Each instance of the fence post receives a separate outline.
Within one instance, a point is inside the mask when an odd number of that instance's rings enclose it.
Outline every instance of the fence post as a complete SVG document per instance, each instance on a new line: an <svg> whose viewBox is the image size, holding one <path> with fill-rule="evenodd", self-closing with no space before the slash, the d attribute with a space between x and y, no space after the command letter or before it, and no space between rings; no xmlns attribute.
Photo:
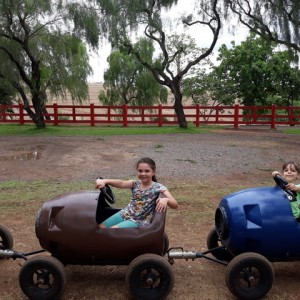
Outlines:
<svg viewBox="0 0 300 300"><path fill-rule="evenodd" d="M128 111L127 113L127 105L123 105L123 127L127 127L128 123L127 118Z"/></svg>
<svg viewBox="0 0 300 300"><path fill-rule="evenodd" d="M253 123L256 124L258 119L257 108L255 105L253 108Z"/></svg>
<svg viewBox="0 0 300 300"><path fill-rule="evenodd" d="M234 106L234 128L235 128L237 129L239 125L239 106L240 105L236 104Z"/></svg>
<svg viewBox="0 0 300 300"><path fill-rule="evenodd" d="M1 112L0 110L2 119L5 123L6 119L6 115L7 105L4 104L2 107Z"/></svg>
<svg viewBox="0 0 300 300"><path fill-rule="evenodd" d="M94 105L93 102L90 106L90 113L91 123L91 127L94 127L95 123L94 109Z"/></svg>
<svg viewBox="0 0 300 300"><path fill-rule="evenodd" d="M217 125L219 122L219 107L217 106L215 107L216 111L216 118L215 121Z"/></svg>
<svg viewBox="0 0 300 300"><path fill-rule="evenodd" d="M289 109L289 125L291 126L295 126L294 110L292 107L291 107L287 108Z"/></svg>
<svg viewBox="0 0 300 300"><path fill-rule="evenodd" d="M58 108L57 103L53 103L53 107L54 119L54 126L58 126Z"/></svg>
<svg viewBox="0 0 300 300"><path fill-rule="evenodd" d="M108 107L107 110L107 119L108 123L111 123L111 107Z"/></svg>
<svg viewBox="0 0 300 300"><path fill-rule="evenodd" d="M142 112L142 118L141 119L143 125L145 122L145 116L144 107L140 108L140 109Z"/></svg>
<svg viewBox="0 0 300 300"><path fill-rule="evenodd" d="M275 129L276 115L276 105L274 104L272 104L271 119L271 129Z"/></svg>
<svg viewBox="0 0 300 300"><path fill-rule="evenodd" d="M163 105L159 104L158 109L158 126L161 127L162 127L163 122L162 113L162 106Z"/></svg>
<svg viewBox="0 0 300 300"><path fill-rule="evenodd" d="M19 103L19 119L20 125L24 125L24 114L23 110L24 108L22 103Z"/></svg>
<svg viewBox="0 0 300 300"><path fill-rule="evenodd" d="M72 108L72 114L73 122L77 123L76 122L76 110L74 105Z"/></svg>
<svg viewBox="0 0 300 300"><path fill-rule="evenodd" d="M200 125L200 107L198 103L196 106L196 119L195 123L196 127L199 127Z"/></svg>

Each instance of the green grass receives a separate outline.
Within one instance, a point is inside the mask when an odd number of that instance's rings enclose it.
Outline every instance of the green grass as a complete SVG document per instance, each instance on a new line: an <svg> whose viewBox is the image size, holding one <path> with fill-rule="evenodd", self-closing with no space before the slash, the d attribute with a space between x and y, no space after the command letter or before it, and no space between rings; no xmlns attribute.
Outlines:
<svg viewBox="0 0 300 300"><path fill-rule="evenodd" d="M291 128L286 128L282 129L282 133L289 134L300 134L300 128L296 128L290 127Z"/></svg>
<svg viewBox="0 0 300 300"><path fill-rule="evenodd" d="M165 134L188 133L188 134L203 133L211 131L217 127L209 126L203 126L198 128L192 125L189 125L188 129L183 129L176 126L157 127L153 126L132 126L128 127L116 126L101 126L96 127L82 126L57 126L49 125L44 129L38 129L33 125L22 125L10 124L8 125L0 125L0 136L100 136L123 135L132 135L155 134ZM217 129L221 129L218 126Z"/></svg>
<svg viewBox="0 0 300 300"><path fill-rule="evenodd" d="M10 217L15 214L22 213L22 218L29 219L34 219L37 212L44 202L54 197L71 191L90 190L95 190L93 181L62 182L46 180L20 181L12 180L10 181L0 182L0 219L5 220L6 215ZM197 224L206 221L212 221L215 209L219 201L223 196L235 191L245 188L245 186L220 187L217 189L212 189L203 183L187 184L180 186L175 183L171 183L169 187L171 193L175 196L181 207L181 215L187 224ZM120 208L128 204L131 191L126 189L120 189L112 188L117 200L114 206ZM169 209L168 214L170 219L174 219L178 218L178 211Z"/></svg>
<svg viewBox="0 0 300 300"><path fill-rule="evenodd" d="M23 213L21 214L32 213L32 208L36 208L42 205L43 202L55 196L66 192L80 190L88 189L92 189L94 184L93 182L74 182L70 183L50 181L14 181L10 181L0 182L0 209L1 213L14 213L18 211Z"/></svg>

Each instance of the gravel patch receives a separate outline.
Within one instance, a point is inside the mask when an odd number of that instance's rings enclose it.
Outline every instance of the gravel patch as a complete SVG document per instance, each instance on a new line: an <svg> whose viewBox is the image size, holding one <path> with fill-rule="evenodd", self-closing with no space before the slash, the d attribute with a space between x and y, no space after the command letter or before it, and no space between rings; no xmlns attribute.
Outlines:
<svg viewBox="0 0 300 300"><path fill-rule="evenodd" d="M0 152L1 170L1 180L16 179L22 179L26 180L35 179L80 180L91 180L97 176L119 178L129 178L135 176L135 165L140 157L148 156L154 159L157 165L157 176L166 180L199 180L212 179L230 174L254 174L258 172L264 172L280 168L283 161L292 159L297 160L300 142L291 135L285 135L275 130L248 131L236 130L222 130L224 131L196 134L142 135L127 136L95 137L0 137L1 147ZM25 159L19 158L26 153L35 153L36 157L29 157Z"/></svg>

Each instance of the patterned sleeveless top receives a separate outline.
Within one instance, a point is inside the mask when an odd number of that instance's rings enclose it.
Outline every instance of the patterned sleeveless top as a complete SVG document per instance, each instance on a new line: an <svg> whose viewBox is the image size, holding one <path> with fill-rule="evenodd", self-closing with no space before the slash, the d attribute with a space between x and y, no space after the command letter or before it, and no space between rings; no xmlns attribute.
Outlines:
<svg viewBox="0 0 300 300"><path fill-rule="evenodd" d="M149 225L152 221L154 214L156 205L156 201L160 194L168 189L165 186L155 181L152 186L145 190L141 190L140 186L142 185L140 180L133 181L132 194L129 204L124 208L120 212L121 216L126 220L131 220L135 222L140 226Z"/></svg>

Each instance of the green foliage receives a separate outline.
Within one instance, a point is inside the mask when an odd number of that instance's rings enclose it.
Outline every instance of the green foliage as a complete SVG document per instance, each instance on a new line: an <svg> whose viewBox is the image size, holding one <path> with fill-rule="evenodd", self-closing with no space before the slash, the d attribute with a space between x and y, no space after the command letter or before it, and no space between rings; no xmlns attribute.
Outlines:
<svg viewBox="0 0 300 300"><path fill-rule="evenodd" d="M276 42L286 46L291 49L293 49L298 52L300 51L300 25L299 21L300 7L300 2L297 0L276 0L272 1L268 0L222 0L226 8L230 9L225 11L232 12L238 16L239 22L245 25L252 32L261 36L263 39ZM224 15L227 20L232 19L232 14L228 13Z"/></svg>
<svg viewBox="0 0 300 300"><path fill-rule="evenodd" d="M154 1L126 0L97 0L100 6L105 15L102 22L106 24L109 37L113 47L125 47L144 67L148 69L156 81L160 84L168 87L174 95L174 108L181 128L187 128L187 123L182 104L182 99L181 84L183 77L187 75L189 71L212 52L217 40L221 26L221 22L218 10L216 6L218 1L209 1L209 3L205 3L201 1L200 8L204 13L200 16L194 18L186 17L176 21L188 27L197 26L210 30L211 36L207 41L209 46L204 51L195 52L195 56L189 56L191 50L188 45L184 40L180 41L171 38L170 29L165 25L169 22L163 22L163 12L167 9L177 4L177 1L165 0ZM147 39L152 40L157 51L159 58L151 62L143 56L143 52L133 43L135 37L132 32L142 33ZM182 57L188 57L186 61ZM190 12L193 13L194 9Z"/></svg>
<svg viewBox="0 0 300 300"><path fill-rule="evenodd" d="M237 47L233 41L230 48L225 45L220 46L218 59L220 64L214 67L210 73L190 79L186 82L186 86L190 88L187 92L196 94L200 100L205 100L210 99L221 104L233 104L235 100L239 100L243 105L269 105L274 104L288 106L300 99L300 73L297 67L293 67L292 64L294 59L288 51L276 51L276 45L269 42L261 38L257 38L253 35L251 35Z"/></svg>
<svg viewBox="0 0 300 300"><path fill-rule="evenodd" d="M47 91L50 95L63 96L68 90L75 101L87 98L88 90L86 82L87 77L91 72L91 68L88 63L88 56L85 47L79 38L70 33L72 25L68 16L68 7L65 1L38 1L0 0L0 77L7 86L20 96L25 109L38 128L45 128L43 115L44 107L47 97ZM29 104L33 104L34 109L29 108Z"/></svg>
<svg viewBox="0 0 300 300"><path fill-rule="evenodd" d="M15 96L16 92L15 91L5 80L1 80L1 77L0 80L0 104L3 105L11 105L15 103Z"/></svg>
<svg viewBox="0 0 300 300"><path fill-rule="evenodd" d="M98 99L105 104L110 105L120 105L127 104L135 106L142 105L151 105L159 103L167 103L167 89L157 83L147 68L146 68L132 55L127 53L126 49L120 49L122 50L112 52L108 59L109 66L104 75L104 84L105 92L101 92ZM151 64L154 48L151 42L145 39L141 39L135 46L147 62Z"/></svg>

